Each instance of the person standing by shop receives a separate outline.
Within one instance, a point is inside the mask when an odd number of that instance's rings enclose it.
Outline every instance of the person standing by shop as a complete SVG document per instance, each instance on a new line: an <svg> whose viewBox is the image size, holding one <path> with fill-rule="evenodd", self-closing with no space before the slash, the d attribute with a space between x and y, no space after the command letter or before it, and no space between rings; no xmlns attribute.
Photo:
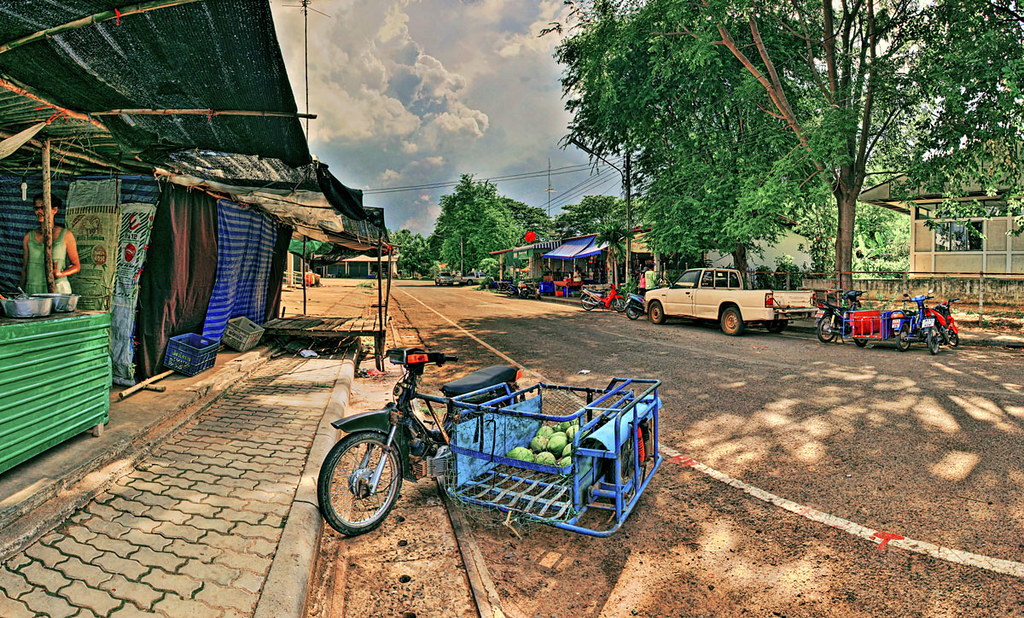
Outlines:
<svg viewBox="0 0 1024 618"><path fill-rule="evenodd" d="M39 229L28 232L23 239L23 252L22 285L25 292L29 294L43 294L48 292L45 259L45 248L43 243L44 209L44 197L38 194L34 199L36 214L40 224ZM81 268L74 235L66 228L54 225L52 233L52 264L54 283L54 292L68 294L72 291L67 276L80 272ZM54 219L62 202L58 198L52 197L51 202Z"/></svg>
<svg viewBox="0 0 1024 618"><path fill-rule="evenodd" d="M645 286L645 290L650 290L656 287L656 272L654 271L652 262L647 262L644 269L641 279L641 283Z"/></svg>

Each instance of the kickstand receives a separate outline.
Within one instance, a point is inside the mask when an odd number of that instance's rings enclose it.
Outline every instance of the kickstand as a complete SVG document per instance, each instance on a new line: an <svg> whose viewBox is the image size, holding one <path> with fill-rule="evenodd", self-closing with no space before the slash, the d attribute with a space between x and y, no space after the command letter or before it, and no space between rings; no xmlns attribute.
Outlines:
<svg viewBox="0 0 1024 618"><path fill-rule="evenodd" d="M512 526L511 519L512 511L508 511L507 516L503 524L503 525L507 527L522 541L522 538L518 531Z"/></svg>

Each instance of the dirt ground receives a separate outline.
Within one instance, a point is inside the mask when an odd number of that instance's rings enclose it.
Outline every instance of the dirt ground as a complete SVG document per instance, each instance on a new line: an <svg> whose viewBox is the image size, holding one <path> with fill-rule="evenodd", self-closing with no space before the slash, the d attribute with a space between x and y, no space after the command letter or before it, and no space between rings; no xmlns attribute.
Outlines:
<svg viewBox="0 0 1024 618"><path fill-rule="evenodd" d="M734 416L762 416L784 393L801 392L800 376L821 373L821 354L833 356L826 363L852 362L844 357L890 363L890 356L865 357L851 346L827 348L811 342L787 341L805 354L806 374L782 365L783 385L759 374L718 393L700 386L699 379L720 371L717 363L759 371L776 344L759 334L725 340L712 329L678 327L659 330L609 314L584 314L575 308L494 297L470 290L435 290L428 288L396 292L392 314L403 339L428 342L431 349L459 352L460 363L431 372L425 387L428 391L471 370L502 362L493 350L530 361L534 368L558 382L597 385L626 364L638 372L692 377L698 384L665 387L662 444L694 448L689 453L763 488L880 529L912 530L916 536L951 547L1018 561L1024 556L1019 491L999 492L1024 485L1020 462L1020 422L1010 418L1006 427L988 442L1009 458L999 472L979 471L980 479L944 499L927 494L928 475L918 478L922 464L900 451L900 443L921 440L926 454L933 443L965 449L955 436L916 435L912 425L891 419L866 410L867 423L886 438L872 445L866 426L807 441L806 435L758 430L758 435L731 437ZM666 461L623 528L608 538L595 538L522 521L503 526L504 516L461 506L499 594L505 615L512 616L1003 616L1024 615L1024 589L1019 578L879 545L770 505L680 464ZM399 507L381 530L358 540L335 539L328 541L348 549L349 587L349 613L331 615L464 616L465 606L448 606L456 592L438 585L463 576L454 562L407 561L408 575L426 587L395 587L393 571L373 572L357 566L365 556L393 555L398 540L427 542L441 555L455 554L450 543L434 535L444 521L409 511L436 502L436 485L423 481L405 485ZM997 382L998 373L1021 358L1004 353L959 351L946 359L945 371ZM620 342L623 330L680 339L679 350L668 355ZM816 385L831 407L859 394L853 388L863 378L846 376L848 384ZM1019 390L989 395L1005 410L1023 410ZM699 357L705 341L734 350L721 359ZM908 390L908 380L892 376L882 379L884 389ZM811 465L801 460L809 443L826 452ZM802 421L802 431L822 431L812 414ZM872 368L878 374L896 373L898 366ZM592 367L591 375L576 375L576 366ZM918 357L894 356L904 362L923 362ZM773 440L768 449L750 440ZM937 377L946 375L933 359ZM875 408L885 405L885 390Z"/></svg>

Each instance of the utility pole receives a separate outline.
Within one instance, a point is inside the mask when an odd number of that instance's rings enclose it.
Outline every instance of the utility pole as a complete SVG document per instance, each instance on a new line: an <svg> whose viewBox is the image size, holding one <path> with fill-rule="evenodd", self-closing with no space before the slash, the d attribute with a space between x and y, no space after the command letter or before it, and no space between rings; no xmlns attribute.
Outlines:
<svg viewBox="0 0 1024 618"><path fill-rule="evenodd" d="M464 265L464 240L462 235L460 235L460 274L465 274Z"/></svg>
<svg viewBox="0 0 1024 618"><path fill-rule="evenodd" d="M632 227L630 210L631 194L630 172L631 168L631 161L630 152L628 149L625 156L625 171L624 171L574 138L569 141L574 145L590 155L602 161L620 173L624 187L626 211L626 223L628 236L626 242L626 250L625 283L628 284L631 278L629 265L631 257L631 239Z"/></svg>
<svg viewBox="0 0 1024 618"><path fill-rule="evenodd" d="M548 177L547 175L548 185L546 190L547 192L547 214L550 219L551 215L551 195L554 190L551 184L551 162L549 157L548 162Z"/></svg>

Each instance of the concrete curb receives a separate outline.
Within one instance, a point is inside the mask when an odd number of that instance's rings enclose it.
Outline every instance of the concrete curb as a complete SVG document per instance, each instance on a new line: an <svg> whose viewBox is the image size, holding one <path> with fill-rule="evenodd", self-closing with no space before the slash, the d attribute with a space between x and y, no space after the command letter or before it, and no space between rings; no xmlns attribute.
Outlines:
<svg viewBox="0 0 1024 618"><path fill-rule="evenodd" d="M71 473L37 490L34 494L3 514L0 535L0 561L23 549L49 530L65 520L135 467L136 463L150 452L154 445L204 411L232 386L267 362L270 352L268 348L261 348L238 357L226 364L213 375L187 388L189 395L170 410L168 416L132 438L119 441L100 456L85 461Z"/></svg>
<svg viewBox="0 0 1024 618"><path fill-rule="evenodd" d="M349 401L358 358L358 349L347 354L338 373L333 391L313 440L297 490L253 618L300 618L304 615L307 593L311 581L324 524L318 508L316 484L320 466L327 454L337 441L338 431L331 426L332 422L343 417Z"/></svg>

